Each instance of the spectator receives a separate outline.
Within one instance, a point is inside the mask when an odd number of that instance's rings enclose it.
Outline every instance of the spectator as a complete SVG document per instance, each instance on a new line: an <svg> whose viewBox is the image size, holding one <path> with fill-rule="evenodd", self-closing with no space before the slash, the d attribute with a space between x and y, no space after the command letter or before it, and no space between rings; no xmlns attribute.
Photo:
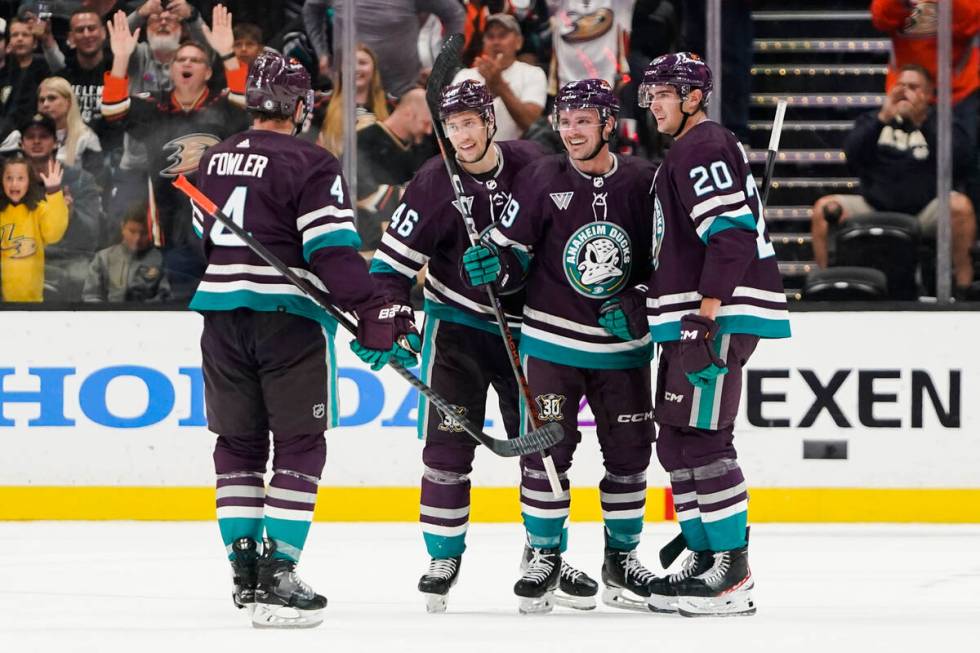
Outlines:
<svg viewBox="0 0 980 653"><path fill-rule="evenodd" d="M194 172L202 153L209 147L247 127L243 96L247 69L241 67L233 51L232 16L219 4L214 10L213 28L204 30L211 46L223 62L229 87L226 93L212 94L206 85L212 74L207 47L193 42L185 42L177 51L170 70L172 91L145 97L131 97L126 73L130 58L137 46L136 35L130 32L125 16L119 11L109 25L110 44L114 57L112 69L105 79L103 113L106 119L124 125L129 138L145 145L150 158L147 172L153 187L151 217L151 232L162 247L175 298L189 298L202 272L204 261L199 242L193 232L189 204L170 183L178 174Z"/></svg>
<svg viewBox="0 0 980 653"><path fill-rule="evenodd" d="M69 22L68 42L71 49L67 56L59 50L52 52L46 49L45 55L52 72L58 74L68 80L74 90L83 121L95 130L101 118L101 98L104 74L111 65L111 57L106 51L106 30L98 13L91 9L82 8L72 13Z"/></svg>
<svg viewBox="0 0 980 653"><path fill-rule="evenodd" d="M141 302L152 303L166 301L171 297L170 285L165 271L162 252L154 247L147 223L147 206L141 203L126 213L121 224L121 242L99 251L91 261L82 295L83 301L87 303L98 303Z"/></svg>
<svg viewBox="0 0 980 653"><path fill-rule="evenodd" d="M445 33L462 32L465 12L459 0L357 0L355 31L358 39L374 51L385 89L397 97L418 85L422 69L418 54L419 14L425 12L435 13L442 22ZM327 7L333 6L335 11L333 38L335 56L339 51L337 44L343 43L344 16L342 6L332 0L306 0L303 9L304 24L317 54L321 75L326 76L331 72L331 62L326 32Z"/></svg>
<svg viewBox="0 0 980 653"><path fill-rule="evenodd" d="M39 82L50 75L50 71L42 56L34 54L36 39L29 23L15 17L9 24L9 43L6 49L9 54L3 67L1 76L3 87L0 91L0 98L4 98L2 115L10 120L11 125L16 126L27 120L36 110L36 95Z"/></svg>
<svg viewBox="0 0 980 653"><path fill-rule="evenodd" d="M249 23L239 23L234 26L234 52L241 66L247 69L258 55L264 50L264 44L262 30L257 25Z"/></svg>
<svg viewBox="0 0 980 653"><path fill-rule="evenodd" d="M383 121L374 121L360 127L357 132L358 154L358 231L361 238L363 251L371 251L375 249L402 194L403 186L409 182L425 161L439 153L433 142L426 137L432 133L432 123L425 97L425 90L413 89L402 97L392 113Z"/></svg>
<svg viewBox="0 0 980 653"><path fill-rule="evenodd" d="M828 216L834 221L846 219L852 215L875 211L894 211L915 215L925 236L935 238L939 216L936 195L936 113L930 102L933 96L933 81L924 67L907 63L888 93L881 109L860 115L843 143L848 165L861 180L861 195L831 195L820 198L813 207L811 228L814 256L820 268L828 266ZM972 283L973 271L970 249L977 235L973 205L965 195L954 191L950 198L954 276L957 294L962 296ZM963 174L970 161L972 145L965 136L966 129L961 121L954 121L953 150L954 177Z"/></svg>
<svg viewBox="0 0 980 653"><path fill-rule="evenodd" d="M68 225L68 211L61 188L62 174L61 166L55 161L50 162L47 171L39 179L27 160L18 155L7 159L0 166L2 189L0 196L0 233L3 239L3 246L0 250L0 271L2 298L4 302L43 302L45 248L61 239Z"/></svg>
<svg viewBox="0 0 980 653"><path fill-rule="evenodd" d="M99 139L82 119L77 100L70 83L62 77L49 77L40 83L38 97L38 111L53 120L57 127L58 159L63 165L70 166L79 165L98 179L103 176L103 154Z"/></svg>
<svg viewBox="0 0 980 653"><path fill-rule="evenodd" d="M89 262L94 252L107 241L99 185L91 174L74 165L64 165L62 187L66 205L69 210L69 220L67 229L61 241L48 247L46 251L45 268L46 299L60 301L79 301ZM21 129L21 147L34 172L40 177L55 158L57 129L53 119L37 113Z"/></svg>
<svg viewBox="0 0 980 653"><path fill-rule="evenodd" d="M629 70L626 58L626 40L631 24L634 0L547 0L552 15L553 53L551 65L550 93L554 95L560 87L571 81L592 78L604 79L617 88Z"/></svg>
<svg viewBox="0 0 980 653"><path fill-rule="evenodd" d="M364 44L358 44L356 51L355 88L358 126L364 123L369 125L372 120L384 121L389 115L386 92L382 84L377 58L372 50ZM339 158L342 153L344 128L343 109L344 102L342 86L338 78L335 89L330 99L317 143Z"/></svg>
<svg viewBox="0 0 980 653"><path fill-rule="evenodd" d="M516 56L524 43L520 27L515 17L509 14L499 13L487 17L483 35L483 53L475 59L474 68L464 69L457 74L454 84L468 78L483 82L494 96L494 106L497 140L512 140L520 138L534 122L542 115L547 98L547 78L540 68L517 60Z"/></svg>

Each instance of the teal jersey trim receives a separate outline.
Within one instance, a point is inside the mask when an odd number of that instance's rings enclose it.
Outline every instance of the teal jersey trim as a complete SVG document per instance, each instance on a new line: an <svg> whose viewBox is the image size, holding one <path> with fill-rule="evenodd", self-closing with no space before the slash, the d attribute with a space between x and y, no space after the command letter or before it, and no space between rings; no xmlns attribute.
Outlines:
<svg viewBox="0 0 980 653"><path fill-rule="evenodd" d="M415 281L413 277L409 277L396 270L391 266L385 262L380 260L377 258L373 258L369 270L370 274L387 274L394 275Z"/></svg>
<svg viewBox="0 0 980 653"><path fill-rule="evenodd" d="M724 215L717 216L710 226L706 233L701 236L701 239L706 245L713 235L731 228L737 228L752 232L756 232L756 222L753 214L751 212L734 216Z"/></svg>
<svg viewBox="0 0 980 653"><path fill-rule="evenodd" d="M362 245L361 240L357 232L352 229L345 228L318 236L305 243L303 249L303 255L305 260L309 262L313 253L318 250L328 247L342 247L347 246L356 249L360 249Z"/></svg>
<svg viewBox="0 0 980 653"><path fill-rule="evenodd" d="M525 275L527 273L530 265L530 255L525 251L518 248L511 248L512 253L514 254L518 261Z"/></svg>
<svg viewBox="0 0 980 653"><path fill-rule="evenodd" d="M791 337L790 323L788 319L771 319L748 315L733 315L718 317L719 330L718 335L731 334L746 334L768 339L778 339ZM650 331L652 339L656 342L666 342L680 340L680 320L672 322L651 326Z"/></svg>
<svg viewBox="0 0 980 653"><path fill-rule="evenodd" d="M198 230L197 226L192 224L192 228L195 234L198 238L203 240L204 236L203 237L203 233L199 228Z"/></svg>
<svg viewBox="0 0 980 653"><path fill-rule="evenodd" d="M495 321L484 321L456 307L427 299L424 302L424 312L429 316L442 320L482 330L499 336L501 332ZM510 330L515 340L520 340L520 328Z"/></svg>
<svg viewBox="0 0 980 653"><path fill-rule="evenodd" d="M239 308L246 308L261 312L277 312L283 310L288 313L314 320L322 325L332 339L335 335L339 323L311 299L299 296L261 293L249 290L237 290L225 293L218 293L197 290L190 303L189 308L195 311L227 311Z"/></svg>
<svg viewBox="0 0 980 653"><path fill-rule="evenodd" d="M520 352L522 356L530 356L543 360L572 367L591 369L629 369L647 366L653 358L654 350L652 343L634 350L625 352L605 352L601 353L589 352L568 348L529 336L525 336L520 343Z"/></svg>

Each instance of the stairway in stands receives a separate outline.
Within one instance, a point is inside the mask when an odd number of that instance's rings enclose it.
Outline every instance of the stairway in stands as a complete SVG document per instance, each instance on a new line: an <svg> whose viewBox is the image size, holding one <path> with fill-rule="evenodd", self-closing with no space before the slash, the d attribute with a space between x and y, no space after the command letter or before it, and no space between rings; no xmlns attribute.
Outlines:
<svg viewBox="0 0 980 653"><path fill-rule="evenodd" d="M819 197L833 193L857 193L858 180L849 173L841 146L857 115L881 106L891 41L871 25L868 0L801 0L791 3L775 0L761 0L753 3L754 44L750 114L750 162L760 182L777 100L784 97L788 104L767 212L768 224L789 300L798 299L807 274L815 268L809 234L812 203Z"/></svg>

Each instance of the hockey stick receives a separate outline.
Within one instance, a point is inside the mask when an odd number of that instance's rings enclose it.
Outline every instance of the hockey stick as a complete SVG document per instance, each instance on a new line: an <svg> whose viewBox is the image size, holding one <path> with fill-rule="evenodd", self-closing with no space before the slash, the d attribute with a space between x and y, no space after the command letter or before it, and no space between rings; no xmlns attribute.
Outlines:
<svg viewBox="0 0 980 653"><path fill-rule="evenodd" d="M433 130L438 141L457 204L471 245L478 245L480 237L468 205L461 200L463 190L459 165L455 157L454 148L446 136L442 123L438 118L442 89L451 82L456 71L461 67L460 56L464 41L463 34L455 33L447 37L434 63L427 83L426 98L432 118ZM545 427L534 409L534 400L521 364L517 345L507 321L498 293L492 284L487 284L486 290L509 356L509 361L521 393L534 432ZM541 451L542 462L553 494L556 499L563 495L560 479L549 452L545 449Z"/></svg>
<svg viewBox="0 0 980 653"><path fill-rule="evenodd" d="M773 123L767 155L762 186L760 194L763 213L767 205L768 195L771 186L775 163L778 154L780 138L787 106L786 100L779 100L777 104L776 113ZM659 550L659 559L663 569L667 569L687 547L683 533L680 533Z"/></svg>
<svg viewBox="0 0 980 653"><path fill-rule="evenodd" d="M564 433L558 424L549 424L543 428L534 430L519 439L497 439L481 431L464 418L457 416L451 404L393 359L389 359L389 365L400 375L428 399L437 408L477 441L499 456L508 457L525 455L546 449L563 439ZM193 203L220 222L233 233L248 247L322 308L350 333L356 336L358 328L346 315L322 298L321 293L308 282L297 275L277 257L224 213L184 176L180 175L174 183L175 187L189 197Z"/></svg>

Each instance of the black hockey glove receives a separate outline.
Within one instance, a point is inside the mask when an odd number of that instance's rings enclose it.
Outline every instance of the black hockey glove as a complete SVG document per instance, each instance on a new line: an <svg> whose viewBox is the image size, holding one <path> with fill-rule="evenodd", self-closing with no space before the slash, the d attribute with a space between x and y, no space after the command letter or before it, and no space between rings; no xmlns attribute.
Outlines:
<svg viewBox="0 0 980 653"><path fill-rule="evenodd" d="M358 319L358 328L357 339L350 343L352 351L375 371L381 370L393 356L404 367L413 367L416 362L416 354L421 351L421 339L414 325L414 311L410 305L390 301L383 298L374 298L357 309Z"/></svg>
<svg viewBox="0 0 980 653"><path fill-rule="evenodd" d="M648 332L646 305L647 285L637 285L608 300L601 305L598 320L599 324L613 335L625 341L629 341L641 338Z"/></svg>
<svg viewBox="0 0 980 653"><path fill-rule="evenodd" d="M681 366L686 376L694 387L705 388L717 377L728 372L727 364L716 354L714 344L720 326L714 320L697 314L690 314L681 319L680 356Z"/></svg>

